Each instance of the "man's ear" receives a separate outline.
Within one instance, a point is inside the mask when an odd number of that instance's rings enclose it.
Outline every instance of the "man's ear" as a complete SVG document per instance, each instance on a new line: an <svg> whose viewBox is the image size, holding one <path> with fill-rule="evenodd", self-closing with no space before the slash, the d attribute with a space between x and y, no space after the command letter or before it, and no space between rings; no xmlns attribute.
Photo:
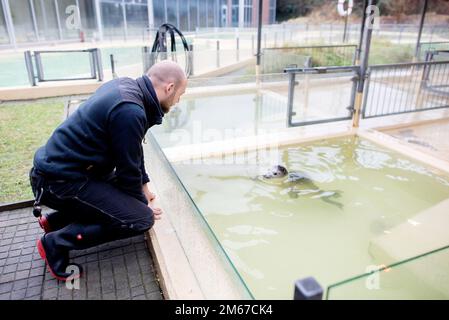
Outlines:
<svg viewBox="0 0 449 320"><path fill-rule="evenodd" d="M170 93L174 90L174 83L169 83L166 87L167 93L171 94Z"/></svg>

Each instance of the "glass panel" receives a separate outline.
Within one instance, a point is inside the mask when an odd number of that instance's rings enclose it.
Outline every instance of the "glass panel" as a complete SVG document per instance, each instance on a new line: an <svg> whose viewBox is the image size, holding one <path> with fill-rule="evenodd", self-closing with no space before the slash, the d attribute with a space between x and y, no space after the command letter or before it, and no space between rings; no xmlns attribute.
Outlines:
<svg viewBox="0 0 449 320"><path fill-rule="evenodd" d="M103 64L105 69L105 75L110 73L110 55L113 54L115 63L115 69L117 76L122 77L127 77L136 78L141 76L143 72L142 57L142 47L127 47L106 47L101 49L102 57Z"/></svg>
<svg viewBox="0 0 449 320"><path fill-rule="evenodd" d="M3 4L0 3L0 44L8 44L10 41L7 29L6 22L4 16Z"/></svg>
<svg viewBox="0 0 449 320"><path fill-rule="evenodd" d="M65 39L80 39L80 30L74 26L70 17L74 14L74 10L70 10L69 6L77 6L76 0L57 0L58 5L59 13L62 31L63 37Z"/></svg>
<svg viewBox="0 0 449 320"><path fill-rule="evenodd" d="M44 80L57 79L84 78L91 77L89 53L83 52L62 52L58 53L41 53L41 58L44 76Z"/></svg>
<svg viewBox="0 0 449 320"><path fill-rule="evenodd" d="M199 25L198 27L202 28L206 28L207 26L207 20L206 1L208 0L199 0Z"/></svg>
<svg viewBox="0 0 449 320"><path fill-rule="evenodd" d="M449 245L390 265L371 266L372 271L366 273L332 285L328 287L326 299L330 300L345 299L380 299L384 300L389 299L405 299L409 300L420 299L449 299Z"/></svg>
<svg viewBox="0 0 449 320"><path fill-rule="evenodd" d="M282 72L287 66L308 67L341 66L352 66L355 58L356 46L354 45L331 45L327 46L309 46L282 48L268 48L263 50L262 61L262 67L264 73Z"/></svg>
<svg viewBox="0 0 449 320"><path fill-rule="evenodd" d="M98 33L97 26L95 8L95 2L90 0L79 0L82 31L83 31L86 42L88 38L93 38Z"/></svg>
<svg viewBox="0 0 449 320"><path fill-rule="evenodd" d="M218 13L219 27L228 27L228 5L227 0L220 0L219 4Z"/></svg>
<svg viewBox="0 0 449 320"><path fill-rule="evenodd" d="M190 0L190 16L191 30L196 30L197 27L199 27L199 22L198 24L199 18L198 14L199 0Z"/></svg>
<svg viewBox="0 0 449 320"><path fill-rule="evenodd" d="M13 22L16 39L17 42L27 42L36 41L36 35L34 29L30 5L28 0L18 0L14 1L9 1L10 9Z"/></svg>
<svg viewBox="0 0 449 320"><path fill-rule="evenodd" d="M189 4L188 2L184 0L185 1L180 0L182 1L179 1L180 13L180 25L179 27L182 33L183 32L189 31L189 22L188 20Z"/></svg>
<svg viewBox="0 0 449 320"><path fill-rule="evenodd" d="M177 1L175 0L167 0L167 9L168 23L170 23L176 26L178 26L177 19Z"/></svg>
<svg viewBox="0 0 449 320"><path fill-rule="evenodd" d="M153 1L153 6L154 18L155 28L157 28L165 22L165 12L164 1L160 0L162 1Z"/></svg>
<svg viewBox="0 0 449 320"><path fill-rule="evenodd" d="M104 35L107 38L119 38L123 39L125 35L124 30L124 21L123 16L122 7L120 3L111 3L101 2L101 17L103 25Z"/></svg>
<svg viewBox="0 0 449 320"><path fill-rule="evenodd" d="M151 133L147 134L148 144L144 145L145 155L148 170L151 174L152 179L156 185L157 190L161 195L160 201L169 217L174 229L199 285L206 299L223 299L224 291L233 294L229 297L244 299L253 299L252 295L218 241L189 195ZM164 197L170 201L163 202Z"/></svg>
<svg viewBox="0 0 449 320"><path fill-rule="evenodd" d="M40 40L55 40L59 39L59 33L56 12L55 5L53 0L34 0L34 5L39 32Z"/></svg>
<svg viewBox="0 0 449 320"><path fill-rule="evenodd" d="M331 119L350 120L350 112L348 107L352 105L353 93L355 89L353 80L356 75L354 72L340 72L342 73L324 74L297 74L295 79L296 83L293 90L293 111L292 122L296 124L306 122L323 121ZM275 91L287 99L288 95L288 88L280 88Z"/></svg>
<svg viewBox="0 0 449 320"><path fill-rule="evenodd" d="M147 5L143 4L137 5L139 4L126 4L126 16L127 20L128 36L138 38L143 40L148 38L147 32L148 22L148 12Z"/></svg>

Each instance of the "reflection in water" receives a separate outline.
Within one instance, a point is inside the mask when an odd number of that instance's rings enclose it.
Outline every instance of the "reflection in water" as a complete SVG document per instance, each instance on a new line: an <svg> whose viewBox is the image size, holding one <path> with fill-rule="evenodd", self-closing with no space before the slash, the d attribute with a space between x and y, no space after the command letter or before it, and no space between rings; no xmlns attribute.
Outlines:
<svg viewBox="0 0 449 320"><path fill-rule="evenodd" d="M248 164L235 164L231 161L212 161L207 164L174 164L174 168L246 283L256 298L291 298L293 281L312 275L324 286L334 283L365 272L367 266L383 263L383 259L378 252L370 250L372 241L385 236L394 236L397 227L412 228L421 228L424 224L413 224L415 215L449 197L449 181L447 176L370 142L354 137L336 138L301 145L281 148L279 160L289 171L304 174L308 179L265 181L259 175L266 170L266 164L258 152L251 152L244 156Z"/></svg>

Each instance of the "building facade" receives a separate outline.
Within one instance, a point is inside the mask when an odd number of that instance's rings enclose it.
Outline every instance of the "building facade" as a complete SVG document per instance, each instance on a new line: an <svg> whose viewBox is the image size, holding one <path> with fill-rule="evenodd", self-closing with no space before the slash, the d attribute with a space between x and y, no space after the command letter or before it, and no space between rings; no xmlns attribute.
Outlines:
<svg viewBox="0 0 449 320"><path fill-rule="evenodd" d="M113 38L133 38L144 37L153 29L166 22L173 24L183 31L194 31L199 28L240 27L240 28L257 26L258 10L258 0L0 0L0 46L15 46L22 43L72 40L88 40L95 39L99 40ZM275 24L276 0L263 0L263 24Z"/></svg>

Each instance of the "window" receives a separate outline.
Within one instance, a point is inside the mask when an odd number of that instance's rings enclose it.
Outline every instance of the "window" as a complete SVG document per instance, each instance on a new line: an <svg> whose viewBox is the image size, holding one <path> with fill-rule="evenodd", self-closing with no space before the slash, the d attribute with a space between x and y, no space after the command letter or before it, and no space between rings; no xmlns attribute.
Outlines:
<svg viewBox="0 0 449 320"><path fill-rule="evenodd" d="M253 7L252 0L244 0L244 26L247 27L251 27L252 25L252 13Z"/></svg>

